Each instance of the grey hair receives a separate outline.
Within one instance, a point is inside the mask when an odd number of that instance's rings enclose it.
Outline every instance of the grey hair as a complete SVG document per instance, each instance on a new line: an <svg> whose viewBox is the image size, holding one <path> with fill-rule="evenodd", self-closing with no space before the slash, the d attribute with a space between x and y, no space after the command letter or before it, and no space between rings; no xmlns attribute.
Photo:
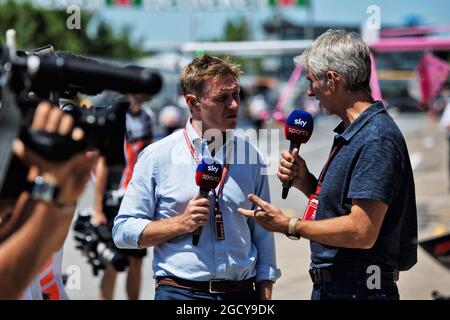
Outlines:
<svg viewBox="0 0 450 320"><path fill-rule="evenodd" d="M327 81L326 72L330 70L340 74L347 82L349 91L353 89L353 85L363 89L370 90L371 64L369 47L361 38L359 34L355 32L348 33L343 30L339 30L329 29L315 40L310 47L306 48L302 54L294 58L295 63L303 66L313 74L317 79Z"/></svg>

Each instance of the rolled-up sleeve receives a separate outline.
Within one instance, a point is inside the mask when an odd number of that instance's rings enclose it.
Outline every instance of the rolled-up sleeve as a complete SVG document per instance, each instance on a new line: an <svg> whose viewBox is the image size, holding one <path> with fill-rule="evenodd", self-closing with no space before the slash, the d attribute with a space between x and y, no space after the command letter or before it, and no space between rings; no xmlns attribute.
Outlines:
<svg viewBox="0 0 450 320"><path fill-rule="evenodd" d="M135 249L139 248L138 242L142 233L145 228L154 218L156 199L156 189L159 181L157 167L152 159L152 154L151 149L146 149L141 153L135 166L132 178L128 186L121 204L119 212L114 221L113 232L113 241L118 248Z"/></svg>
<svg viewBox="0 0 450 320"><path fill-rule="evenodd" d="M266 230L257 224L254 219L248 219L249 226L252 231L252 241L255 245L257 249L256 276L256 280L257 282L265 280L269 280L274 282L281 276L281 272L276 263L276 253L275 242L273 233ZM268 178L266 174L258 174L256 184L255 194L264 200L270 203L270 196ZM264 172L265 168L261 170Z"/></svg>

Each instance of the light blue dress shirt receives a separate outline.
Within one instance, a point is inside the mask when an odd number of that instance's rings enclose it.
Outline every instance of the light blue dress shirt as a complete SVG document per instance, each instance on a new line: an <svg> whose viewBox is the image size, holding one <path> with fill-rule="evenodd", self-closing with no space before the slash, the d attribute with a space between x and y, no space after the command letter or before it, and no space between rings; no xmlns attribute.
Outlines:
<svg viewBox="0 0 450 320"><path fill-rule="evenodd" d="M210 212L208 222L204 225L198 246L192 246L192 233L181 235L154 247L153 260L154 277L173 276L184 279L199 281L207 281L213 279L242 280L256 276L257 281L268 280L275 281L282 275L276 265L276 254L273 234L265 230L255 223L254 219L248 219L237 212L237 208L255 209L247 197L250 192L270 202L268 179L264 173L266 169L261 154L249 143L231 134L224 147L216 153L215 158L223 163L225 153L230 157L229 151L233 150L228 172L222 194L218 197L223 216L225 240L217 240L214 225L214 193L210 191ZM183 130L179 130L171 135L147 147L140 154L113 227L113 237L116 247L138 249L138 241L145 227L153 221L171 218L183 213L188 203L200 191L195 182L196 165L183 134ZM186 128L187 134L198 155L212 157L208 149L188 121ZM250 160L243 164L237 164L237 158L242 159L243 150L258 155L258 163L252 165Z"/></svg>

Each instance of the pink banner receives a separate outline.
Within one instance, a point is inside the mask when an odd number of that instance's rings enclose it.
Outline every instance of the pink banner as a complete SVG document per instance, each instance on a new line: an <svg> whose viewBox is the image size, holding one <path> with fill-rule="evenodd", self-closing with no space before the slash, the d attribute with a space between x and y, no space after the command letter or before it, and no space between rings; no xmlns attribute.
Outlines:
<svg viewBox="0 0 450 320"><path fill-rule="evenodd" d="M395 37L406 36L430 34L436 33L449 32L450 30L450 25L427 25L423 26L403 27L398 28L394 28L382 29L380 33L381 37Z"/></svg>
<svg viewBox="0 0 450 320"><path fill-rule="evenodd" d="M450 72L450 65L445 61L436 57L430 53L425 53L418 67L418 71L420 79L421 97L421 103L431 103L431 100L435 97L443 83L446 81L448 76Z"/></svg>
<svg viewBox="0 0 450 320"><path fill-rule="evenodd" d="M415 37L405 37L403 38L383 38L371 44L371 48L379 52L396 52L432 50L439 50L443 51L450 50L450 37L435 38Z"/></svg>
<svg viewBox="0 0 450 320"><path fill-rule="evenodd" d="M294 87L301 75L302 71L302 66L300 65L296 65L288 81L288 83L285 89L277 102L274 112L273 116L275 120L283 123L286 117L282 110L292 91Z"/></svg>
<svg viewBox="0 0 450 320"><path fill-rule="evenodd" d="M372 93L372 97L376 100L382 100L382 96L378 80L376 66L375 59L371 52L370 56L371 60L371 72L370 85Z"/></svg>

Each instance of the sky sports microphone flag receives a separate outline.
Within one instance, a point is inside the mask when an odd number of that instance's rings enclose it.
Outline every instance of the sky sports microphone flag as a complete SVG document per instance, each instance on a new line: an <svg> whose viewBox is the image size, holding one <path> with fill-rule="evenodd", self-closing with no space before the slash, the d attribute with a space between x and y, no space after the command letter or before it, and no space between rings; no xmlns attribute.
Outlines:
<svg viewBox="0 0 450 320"><path fill-rule="evenodd" d="M196 169L196 173L195 177L196 183L199 187L200 197L205 198L209 198L209 192L217 187L221 181L222 175L223 170L222 165L215 160L211 158L202 158ZM192 241L193 245L198 245L199 239L202 231L202 227L200 227L193 232L193 237Z"/></svg>
<svg viewBox="0 0 450 320"><path fill-rule="evenodd" d="M284 128L285 134L286 139L290 141L290 146L289 151L291 154L294 148L300 148L301 143L306 143L310 138L312 134L313 130L313 119L310 113L302 110L294 110L289 116L286 120ZM290 188L293 181L283 182L282 199L286 199Z"/></svg>

